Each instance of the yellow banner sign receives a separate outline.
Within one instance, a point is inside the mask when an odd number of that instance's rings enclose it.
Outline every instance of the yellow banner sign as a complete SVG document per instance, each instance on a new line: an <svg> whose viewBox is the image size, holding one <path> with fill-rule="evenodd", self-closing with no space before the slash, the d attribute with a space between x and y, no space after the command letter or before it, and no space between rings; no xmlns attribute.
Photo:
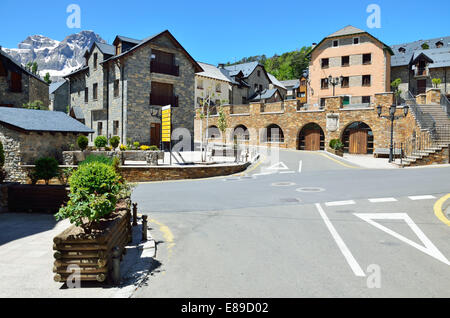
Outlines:
<svg viewBox="0 0 450 318"><path fill-rule="evenodd" d="M171 142L171 108L170 106L166 106L162 108L162 142Z"/></svg>

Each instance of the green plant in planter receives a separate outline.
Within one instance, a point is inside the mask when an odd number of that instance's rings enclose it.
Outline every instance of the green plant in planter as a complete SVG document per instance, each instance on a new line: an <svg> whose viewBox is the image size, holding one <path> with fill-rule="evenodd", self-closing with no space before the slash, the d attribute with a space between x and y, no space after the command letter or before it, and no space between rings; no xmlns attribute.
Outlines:
<svg viewBox="0 0 450 318"><path fill-rule="evenodd" d="M133 142L133 146L134 150L138 150L140 146L140 143L136 141L137 142Z"/></svg>
<svg viewBox="0 0 450 318"><path fill-rule="evenodd" d="M77 144L79 148L83 151L87 148L89 142L87 137L83 135L80 135L77 139Z"/></svg>
<svg viewBox="0 0 450 318"><path fill-rule="evenodd" d="M108 143L108 141L106 137L104 136L97 136L94 141L95 146L98 148L104 148Z"/></svg>
<svg viewBox="0 0 450 318"><path fill-rule="evenodd" d="M83 165L92 163L93 162L103 163L108 165L112 165L113 161L113 159L109 157L102 155L98 155L90 154L92 155L88 155L84 161L79 163L79 165Z"/></svg>
<svg viewBox="0 0 450 318"><path fill-rule="evenodd" d="M69 201L66 206L61 208L55 216L57 220L69 218L70 222L78 226L83 226L88 233L91 230L94 223L98 222L102 218L107 216L114 211L119 195L126 187L121 177L117 174L112 166L98 162L93 162L80 166L72 175L69 179L70 188Z"/></svg>
<svg viewBox="0 0 450 318"><path fill-rule="evenodd" d="M159 151L159 149L156 145L152 145L149 147L149 151Z"/></svg>
<svg viewBox="0 0 450 318"><path fill-rule="evenodd" d="M342 150L344 146L342 142L340 141L342 140L336 139L332 139L329 144L330 148L336 150Z"/></svg>
<svg viewBox="0 0 450 318"><path fill-rule="evenodd" d="M110 138L109 142L112 147L114 150L119 146L120 142L120 137L118 136L114 136Z"/></svg>
<svg viewBox="0 0 450 318"><path fill-rule="evenodd" d="M59 165L56 159L51 157L43 157L36 160L35 163L34 173L35 177L39 180L45 180L45 184L48 185L50 180L55 177L58 177L59 173Z"/></svg>

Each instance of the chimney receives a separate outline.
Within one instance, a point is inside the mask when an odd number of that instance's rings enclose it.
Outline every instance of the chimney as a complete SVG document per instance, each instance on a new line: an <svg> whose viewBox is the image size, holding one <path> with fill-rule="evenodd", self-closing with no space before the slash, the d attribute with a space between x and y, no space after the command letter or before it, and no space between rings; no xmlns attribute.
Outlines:
<svg viewBox="0 0 450 318"><path fill-rule="evenodd" d="M225 66L226 65L222 63L218 65L218 68L223 69Z"/></svg>
<svg viewBox="0 0 450 318"><path fill-rule="evenodd" d="M313 44L312 42L312 49L316 47L317 45L318 44L314 42Z"/></svg>

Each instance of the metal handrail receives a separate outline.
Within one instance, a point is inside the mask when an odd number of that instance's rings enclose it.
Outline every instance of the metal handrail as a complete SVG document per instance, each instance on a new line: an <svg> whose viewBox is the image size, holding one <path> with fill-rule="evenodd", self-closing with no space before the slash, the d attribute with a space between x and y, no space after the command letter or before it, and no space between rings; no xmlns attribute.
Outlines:
<svg viewBox="0 0 450 318"><path fill-rule="evenodd" d="M423 129L431 129L436 126L436 123L434 119L430 116L429 115L427 120L419 105L418 105L414 96L409 90L408 94L405 98L405 102L410 108L419 124L419 126Z"/></svg>
<svg viewBox="0 0 450 318"><path fill-rule="evenodd" d="M443 94L441 94L441 99L440 103L442 106L444 110L447 114L449 117L450 115L450 102L448 98Z"/></svg>

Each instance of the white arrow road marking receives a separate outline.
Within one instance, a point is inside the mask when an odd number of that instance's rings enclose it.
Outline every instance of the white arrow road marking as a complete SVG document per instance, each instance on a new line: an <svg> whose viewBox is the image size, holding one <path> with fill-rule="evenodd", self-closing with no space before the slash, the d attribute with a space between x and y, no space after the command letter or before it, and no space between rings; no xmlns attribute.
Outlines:
<svg viewBox="0 0 450 318"><path fill-rule="evenodd" d="M316 203L316 207L318 211L325 223L325 224L330 232L339 248L346 259L352 270L356 276L361 277L365 277L365 273L355 259L343 240L342 239L330 221L320 204Z"/></svg>
<svg viewBox="0 0 450 318"><path fill-rule="evenodd" d="M299 168L298 172L301 173L302 169L302 160L300 160L299 163Z"/></svg>
<svg viewBox="0 0 450 318"><path fill-rule="evenodd" d="M364 214L355 213L354 215L358 217L379 229L414 247L423 252L431 256L448 265L450 264L446 257L440 252L426 236L406 213L396 213ZM372 220L404 220L421 241L424 245L423 246L418 244L382 225Z"/></svg>
<svg viewBox="0 0 450 318"><path fill-rule="evenodd" d="M283 162L279 162L275 164L268 168L266 169L271 170L289 170L289 169Z"/></svg>

